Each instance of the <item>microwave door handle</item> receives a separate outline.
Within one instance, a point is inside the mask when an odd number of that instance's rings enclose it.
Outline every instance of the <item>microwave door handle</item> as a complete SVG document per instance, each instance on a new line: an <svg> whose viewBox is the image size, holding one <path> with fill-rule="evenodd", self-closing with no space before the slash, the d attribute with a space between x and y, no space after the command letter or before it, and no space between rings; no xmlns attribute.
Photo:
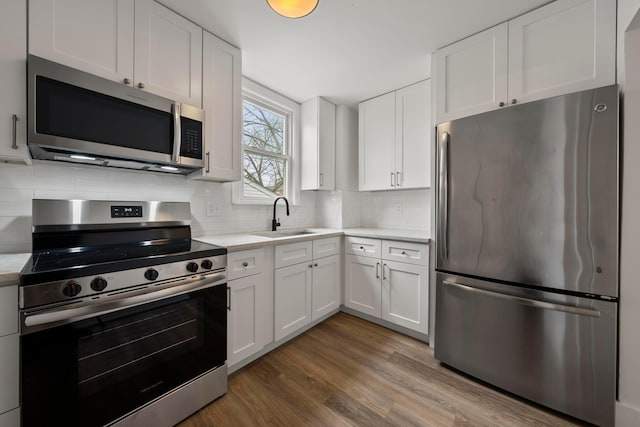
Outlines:
<svg viewBox="0 0 640 427"><path fill-rule="evenodd" d="M181 103L177 102L173 104L174 135L173 142L173 150L172 161L175 163L179 163L180 152L181 148Z"/></svg>

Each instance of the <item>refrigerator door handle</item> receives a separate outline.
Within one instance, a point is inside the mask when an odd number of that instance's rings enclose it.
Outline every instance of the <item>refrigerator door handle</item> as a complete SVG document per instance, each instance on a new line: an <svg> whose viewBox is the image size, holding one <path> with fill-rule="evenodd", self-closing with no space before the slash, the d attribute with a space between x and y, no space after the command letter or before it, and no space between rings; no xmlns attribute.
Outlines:
<svg viewBox="0 0 640 427"><path fill-rule="evenodd" d="M439 217L437 231L437 241L439 256L442 260L448 260L448 172L448 148L450 136L448 132L441 133L440 145L439 168L438 211Z"/></svg>
<svg viewBox="0 0 640 427"><path fill-rule="evenodd" d="M454 287L466 291L506 300L523 305L536 308L558 311L573 314L599 318L601 315L600 311L595 309L547 302L533 299L521 297L473 287L445 280L443 282L444 285Z"/></svg>

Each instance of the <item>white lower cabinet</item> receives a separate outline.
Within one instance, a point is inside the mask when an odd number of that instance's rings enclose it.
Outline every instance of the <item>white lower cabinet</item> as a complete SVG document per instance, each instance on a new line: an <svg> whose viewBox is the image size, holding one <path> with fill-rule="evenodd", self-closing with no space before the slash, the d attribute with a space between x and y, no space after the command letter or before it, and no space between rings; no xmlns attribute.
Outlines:
<svg viewBox="0 0 640 427"><path fill-rule="evenodd" d="M269 307L273 305L273 290L270 275L267 268L263 271L265 249L258 249L228 254L229 276L229 310L227 316L227 362L230 367L262 350L272 339L272 312Z"/></svg>
<svg viewBox="0 0 640 427"><path fill-rule="evenodd" d="M372 244L372 239L346 237L345 245L345 306L360 312L424 334L428 334L428 295L429 289L428 258L428 245L384 240L375 245L382 248L382 256L373 256L363 249ZM396 260L401 258L402 262Z"/></svg>
<svg viewBox="0 0 640 427"><path fill-rule="evenodd" d="M0 384L3 384L0 388L0 414L19 407L19 334L12 334L6 336L0 337ZM0 424L3 426L6 424Z"/></svg>
<svg viewBox="0 0 640 427"><path fill-rule="evenodd" d="M275 294L275 340L277 341L297 331L311 322L319 319L337 309L341 303L341 276L340 237L329 238L277 246L275 252L275 266L283 266L275 270L274 290ZM294 258L297 263L289 266Z"/></svg>
<svg viewBox="0 0 640 427"><path fill-rule="evenodd" d="M311 322L311 306L312 296L311 292L312 266L311 262L307 263L306 262L287 267L276 269L275 274L275 339L276 341L294 332L307 324Z"/></svg>

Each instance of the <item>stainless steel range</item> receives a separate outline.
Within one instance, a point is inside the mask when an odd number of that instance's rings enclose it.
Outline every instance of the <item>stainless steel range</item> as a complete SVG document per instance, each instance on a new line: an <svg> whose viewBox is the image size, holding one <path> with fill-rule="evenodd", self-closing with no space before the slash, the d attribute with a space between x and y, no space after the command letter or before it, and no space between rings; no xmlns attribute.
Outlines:
<svg viewBox="0 0 640 427"><path fill-rule="evenodd" d="M21 401L23 426L57 425L74 426L154 426L173 425L227 391L226 336L227 287L226 282L226 248L191 240L189 203L33 200L33 255L20 275L21 337Z"/></svg>

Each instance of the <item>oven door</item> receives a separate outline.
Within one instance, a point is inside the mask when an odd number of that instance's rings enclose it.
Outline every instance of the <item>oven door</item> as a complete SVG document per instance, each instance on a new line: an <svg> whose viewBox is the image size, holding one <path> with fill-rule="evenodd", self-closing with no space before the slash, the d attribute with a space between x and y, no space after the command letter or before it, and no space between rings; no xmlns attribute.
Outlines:
<svg viewBox="0 0 640 427"><path fill-rule="evenodd" d="M21 335L21 355L22 381L21 385L22 426L58 425L73 426L100 426L114 421L189 381L217 367L224 365L226 360L226 323L227 287L224 283L139 305Z"/></svg>

